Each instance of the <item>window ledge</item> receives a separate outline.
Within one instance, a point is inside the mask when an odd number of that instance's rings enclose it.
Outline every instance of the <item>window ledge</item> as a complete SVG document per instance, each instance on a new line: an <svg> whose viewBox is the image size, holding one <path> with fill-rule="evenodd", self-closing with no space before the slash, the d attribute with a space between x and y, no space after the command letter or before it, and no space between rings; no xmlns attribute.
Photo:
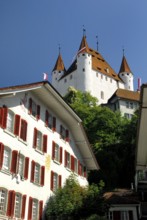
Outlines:
<svg viewBox="0 0 147 220"><path fill-rule="evenodd" d="M4 129L4 132L8 134L13 137L16 137L14 134L6 129Z"/></svg>
<svg viewBox="0 0 147 220"><path fill-rule="evenodd" d="M60 165L61 163L55 159L53 160L56 164Z"/></svg>
<svg viewBox="0 0 147 220"><path fill-rule="evenodd" d="M2 168L0 171L5 174L9 175L10 177L11 174L9 170L6 170Z"/></svg>
<svg viewBox="0 0 147 220"><path fill-rule="evenodd" d="M40 150L36 148L35 147L35 151L42 155L44 155L44 153Z"/></svg>
<svg viewBox="0 0 147 220"><path fill-rule="evenodd" d="M28 145L28 143L19 137L18 136L18 140L23 143L23 144Z"/></svg>

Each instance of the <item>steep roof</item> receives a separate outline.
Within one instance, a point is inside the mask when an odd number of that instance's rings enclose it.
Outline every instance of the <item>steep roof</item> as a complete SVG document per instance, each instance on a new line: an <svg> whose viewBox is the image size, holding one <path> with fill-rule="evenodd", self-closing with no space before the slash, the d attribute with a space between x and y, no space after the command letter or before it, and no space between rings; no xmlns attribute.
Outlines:
<svg viewBox="0 0 147 220"><path fill-rule="evenodd" d="M123 99L135 101L139 101L140 99L140 92L136 91L132 91L124 89L117 89L116 91L108 101L109 102L115 97L117 97Z"/></svg>
<svg viewBox="0 0 147 220"><path fill-rule="evenodd" d="M84 129L82 125L82 121L70 106L66 103L62 97L47 80L42 82L39 82L28 84L14 86L2 88L0 88L0 98L2 98L13 95L23 92L30 91L41 100L60 118L62 118L62 120L69 128L74 138L76 144L79 150L80 151L86 166L87 166L88 170L94 170L99 169L99 166L97 162L91 147L88 140Z"/></svg>
<svg viewBox="0 0 147 220"><path fill-rule="evenodd" d="M127 72L131 73L131 70L124 55L123 56L120 68L119 73L123 72Z"/></svg>
<svg viewBox="0 0 147 220"><path fill-rule="evenodd" d="M59 53L57 60L53 69L54 72L56 70L61 71L66 71L65 68L63 60L61 54Z"/></svg>
<svg viewBox="0 0 147 220"><path fill-rule="evenodd" d="M77 56L80 53L87 53L91 55L92 57L92 69L99 72L103 73L103 74L112 78L118 81L122 81L112 68L102 56L98 51L94 50L89 47L85 36L83 36L79 49L77 53ZM69 74L77 69L77 64L76 66L77 60L77 58L76 58L68 69L67 72L60 78L63 78Z"/></svg>

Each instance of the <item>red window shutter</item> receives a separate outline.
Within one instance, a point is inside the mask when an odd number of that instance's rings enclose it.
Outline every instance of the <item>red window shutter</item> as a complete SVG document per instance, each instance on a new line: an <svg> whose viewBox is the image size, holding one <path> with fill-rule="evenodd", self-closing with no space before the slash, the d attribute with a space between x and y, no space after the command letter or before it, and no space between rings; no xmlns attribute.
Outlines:
<svg viewBox="0 0 147 220"><path fill-rule="evenodd" d="M66 141L69 142L69 130L66 130Z"/></svg>
<svg viewBox="0 0 147 220"><path fill-rule="evenodd" d="M34 176L35 172L34 174L35 170L35 162L36 161L32 160L31 167L31 182L34 182Z"/></svg>
<svg viewBox="0 0 147 220"><path fill-rule="evenodd" d="M12 153L11 167L10 171L13 173L17 173L17 170L18 166L17 168L18 164L18 151L14 150Z"/></svg>
<svg viewBox="0 0 147 220"><path fill-rule="evenodd" d="M40 105L37 105L37 120L41 119L40 118Z"/></svg>
<svg viewBox="0 0 147 220"><path fill-rule="evenodd" d="M26 121L22 119L21 121L21 125L20 138L25 141L26 141L27 131L27 121Z"/></svg>
<svg viewBox="0 0 147 220"><path fill-rule="evenodd" d="M46 153L47 153L47 142L48 136L47 135L43 135L43 152Z"/></svg>
<svg viewBox="0 0 147 220"><path fill-rule="evenodd" d="M74 156L71 155L71 170L74 171L74 160L75 162Z"/></svg>
<svg viewBox="0 0 147 220"><path fill-rule="evenodd" d="M87 170L85 166L84 167L84 177L87 178Z"/></svg>
<svg viewBox="0 0 147 220"><path fill-rule="evenodd" d="M39 220L42 220L43 208L43 201L41 201L43 200L39 201Z"/></svg>
<svg viewBox="0 0 147 220"><path fill-rule="evenodd" d="M3 115L3 109L4 108L0 107L0 127L2 127Z"/></svg>
<svg viewBox="0 0 147 220"><path fill-rule="evenodd" d="M8 109L9 108L6 107L2 108L2 116L1 123L1 127L5 129L7 125L7 119Z"/></svg>
<svg viewBox="0 0 147 220"><path fill-rule="evenodd" d="M28 220L32 220L32 209L33 201L32 197L29 197L29 201L28 212Z"/></svg>
<svg viewBox="0 0 147 220"><path fill-rule="evenodd" d="M29 165L29 158L27 157L26 156L25 161L24 174L24 178L27 179L28 179L28 175Z"/></svg>
<svg viewBox="0 0 147 220"><path fill-rule="evenodd" d="M2 168L3 162L3 158L4 150L4 146L1 142L0 144L0 169Z"/></svg>
<svg viewBox="0 0 147 220"><path fill-rule="evenodd" d="M59 176L59 188L61 188L62 180L62 176L60 174Z"/></svg>
<svg viewBox="0 0 147 220"><path fill-rule="evenodd" d="M53 192L53 183L54 173L55 172L51 171L51 183L50 188Z"/></svg>
<svg viewBox="0 0 147 220"><path fill-rule="evenodd" d="M60 163L62 163L62 155L63 149L64 148L60 147Z"/></svg>
<svg viewBox="0 0 147 220"><path fill-rule="evenodd" d="M30 98L29 101L29 114L32 114L32 98Z"/></svg>
<svg viewBox="0 0 147 220"><path fill-rule="evenodd" d="M52 143L52 160L56 159L55 158L55 146L56 144L53 140Z"/></svg>
<svg viewBox="0 0 147 220"><path fill-rule="evenodd" d="M24 219L25 218L25 214L26 202L26 195L23 195L22 200L22 206L21 215L21 219Z"/></svg>
<svg viewBox="0 0 147 220"><path fill-rule="evenodd" d="M40 185L43 186L44 186L44 182L45 174L45 166L42 166L41 169L41 180Z"/></svg>
<svg viewBox="0 0 147 220"><path fill-rule="evenodd" d="M14 131L14 133L17 137L19 134L20 120L20 115L17 115L16 113L15 118Z"/></svg>
<svg viewBox="0 0 147 220"><path fill-rule="evenodd" d="M45 125L48 126L48 124L49 114L47 110L46 109L45 116Z"/></svg>
<svg viewBox="0 0 147 220"><path fill-rule="evenodd" d="M63 156L65 156L64 160L65 164L65 167L67 167L67 151L65 149L65 155Z"/></svg>
<svg viewBox="0 0 147 220"><path fill-rule="evenodd" d="M64 126L60 125L60 138L62 138L63 127Z"/></svg>
<svg viewBox="0 0 147 220"><path fill-rule="evenodd" d="M51 130L56 131L56 119L57 118L53 117L53 129Z"/></svg>
<svg viewBox="0 0 147 220"><path fill-rule="evenodd" d="M79 160L78 163L78 174L81 175L81 164Z"/></svg>
<svg viewBox="0 0 147 220"><path fill-rule="evenodd" d="M37 128L34 128L34 134L33 147L36 148L37 144Z"/></svg>
<svg viewBox="0 0 147 220"><path fill-rule="evenodd" d="M7 211L7 216L12 217L13 217L14 213L15 198L15 191L11 190L10 192L9 190L8 196Z"/></svg>

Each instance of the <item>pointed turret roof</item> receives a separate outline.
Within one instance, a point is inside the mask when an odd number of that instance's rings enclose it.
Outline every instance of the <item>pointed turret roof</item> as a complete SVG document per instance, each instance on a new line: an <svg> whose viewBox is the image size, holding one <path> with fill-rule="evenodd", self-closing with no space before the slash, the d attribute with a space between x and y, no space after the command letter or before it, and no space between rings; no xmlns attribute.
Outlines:
<svg viewBox="0 0 147 220"><path fill-rule="evenodd" d="M53 69L53 71L57 70L58 71L67 71L65 69L64 62L63 62L61 54L59 53L56 63Z"/></svg>
<svg viewBox="0 0 147 220"><path fill-rule="evenodd" d="M75 59L66 72L67 73L64 73L60 79L64 78L65 77L72 72L74 72L77 68L77 55L81 53L87 53L91 55L92 57L92 69L96 71L98 71L102 73L107 76L111 77L118 81L122 81L116 73L112 68L105 60L99 52L90 48L88 45L86 38L84 35L81 41L80 46Z"/></svg>
<svg viewBox="0 0 147 220"><path fill-rule="evenodd" d="M127 72L131 73L131 70L124 55L123 54L122 62L120 68L119 73L123 72Z"/></svg>

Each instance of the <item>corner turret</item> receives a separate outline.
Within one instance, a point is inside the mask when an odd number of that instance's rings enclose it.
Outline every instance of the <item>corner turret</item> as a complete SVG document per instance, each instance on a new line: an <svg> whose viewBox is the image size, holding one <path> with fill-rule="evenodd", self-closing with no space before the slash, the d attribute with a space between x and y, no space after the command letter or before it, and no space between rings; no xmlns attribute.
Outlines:
<svg viewBox="0 0 147 220"><path fill-rule="evenodd" d="M133 80L134 76L133 78L133 73L132 73L130 68L124 55L123 56L119 72L119 74L118 74L121 79L123 80L125 89L129 90L134 91L134 85Z"/></svg>

